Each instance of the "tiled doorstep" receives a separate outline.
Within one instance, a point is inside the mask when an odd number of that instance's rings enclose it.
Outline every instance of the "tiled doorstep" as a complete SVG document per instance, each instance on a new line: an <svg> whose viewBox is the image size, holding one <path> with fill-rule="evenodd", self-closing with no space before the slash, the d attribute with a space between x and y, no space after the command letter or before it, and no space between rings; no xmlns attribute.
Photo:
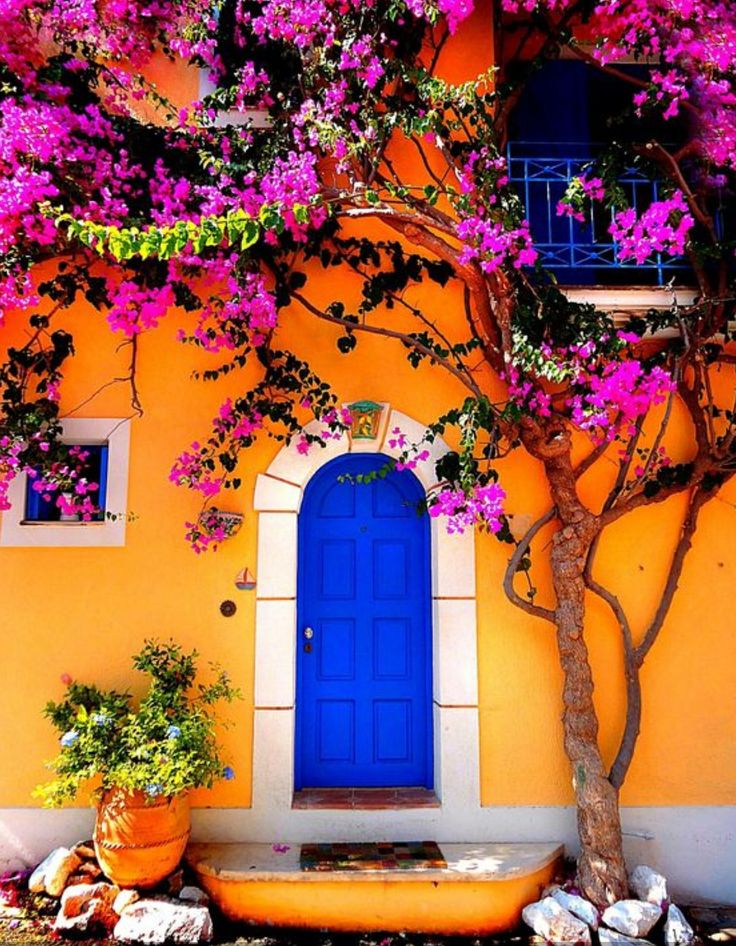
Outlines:
<svg viewBox="0 0 736 946"><path fill-rule="evenodd" d="M201 876L229 882L246 882L288 880L311 884L338 881L357 883L385 880L387 872L397 882L421 881L434 878L455 881L507 881L532 875L558 860L564 854L562 845L551 843L489 843L465 844L441 842L440 847L447 862L447 868L437 869L311 872L301 870L300 857L301 844L224 843L220 844L195 843L188 845L186 857L189 864Z"/></svg>
<svg viewBox="0 0 736 946"><path fill-rule="evenodd" d="M292 809L310 810L321 809L348 810L392 810L440 807L440 801L431 789L417 788L374 789L368 788L355 789L345 788L333 789L304 789L293 794Z"/></svg>

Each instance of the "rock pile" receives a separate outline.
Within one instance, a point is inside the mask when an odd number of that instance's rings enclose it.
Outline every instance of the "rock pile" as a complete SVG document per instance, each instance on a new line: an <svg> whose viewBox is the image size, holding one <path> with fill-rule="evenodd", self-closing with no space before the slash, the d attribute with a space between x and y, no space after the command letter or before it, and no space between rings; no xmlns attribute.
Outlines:
<svg viewBox="0 0 736 946"><path fill-rule="evenodd" d="M107 880L97 862L92 842L84 841L71 848L60 847L54 850L35 868L28 881L29 890L34 893L42 893L59 900L59 909L53 929L61 935L105 935L121 943L162 944L168 942L193 945L212 941L213 927L206 893L197 887L185 885L183 871L177 870L157 890L143 893L130 889L121 889Z"/></svg>
<svg viewBox="0 0 736 946"><path fill-rule="evenodd" d="M613 904L600 914L597 908L574 891L555 886L545 890L542 899L525 907L522 913L523 920L539 936L550 943L581 944L589 946L596 932L600 946L653 946L647 938L652 932L663 946L689 946L695 939L694 931L680 909L668 900L666 879L650 867L642 865L632 871L629 878L630 888L636 899L621 900Z"/></svg>

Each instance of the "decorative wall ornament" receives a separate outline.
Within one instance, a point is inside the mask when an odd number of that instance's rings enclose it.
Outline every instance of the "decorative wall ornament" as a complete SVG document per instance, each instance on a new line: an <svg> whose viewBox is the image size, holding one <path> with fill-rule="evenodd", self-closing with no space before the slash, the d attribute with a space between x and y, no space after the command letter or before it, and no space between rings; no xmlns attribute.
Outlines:
<svg viewBox="0 0 736 946"><path fill-rule="evenodd" d="M384 405L368 400L364 400L348 405L352 418L351 431L352 438L356 440L375 440L378 436L381 418L384 409Z"/></svg>
<svg viewBox="0 0 736 946"><path fill-rule="evenodd" d="M204 534L222 541L233 536L241 528L244 516L240 513L220 510L215 507L209 507L200 514L198 520L198 528Z"/></svg>
<svg viewBox="0 0 736 946"><path fill-rule="evenodd" d="M251 572L249 568L245 567L235 576L235 585L238 590L245 591L250 591L255 590L257 584L255 575Z"/></svg>

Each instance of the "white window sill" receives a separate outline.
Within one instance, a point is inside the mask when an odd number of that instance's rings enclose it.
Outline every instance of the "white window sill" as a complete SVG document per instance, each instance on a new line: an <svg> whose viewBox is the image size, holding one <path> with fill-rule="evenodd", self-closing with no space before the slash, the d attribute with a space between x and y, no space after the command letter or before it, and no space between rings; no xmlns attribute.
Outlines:
<svg viewBox="0 0 736 946"><path fill-rule="evenodd" d="M65 521L52 520L47 521L41 520L30 520L24 519L18 524L22 527L37 527L44 528L55 527L66 528L73 527L96 528L104 527L108 523L104 521L67 520Z"/></svg>
<svg viewBox="0 0 736 946"><path fill-rule="evenodd" d="M568 286L560 285L560 289L571 302L582 303L590 303L605 311L618 311L630 313L644 312L652 308L666 309L671 307L675 299L679 305L692 305L696 296L696 291L691 287L680 286L671 289L667 288L633 286L629 287L581 286Z"/></svg>
<svg viewBox="0 0 736 946"><path fill-rule="evenodd" d="M270 128L272 123L267 110L254 108L243 111L236 110L218 111L215 120L215 127L240 126L248 126L259 129ZM214 92L216 87L209 77L207 69L201 68L199 72L199 96L200 100Z"/></svg>

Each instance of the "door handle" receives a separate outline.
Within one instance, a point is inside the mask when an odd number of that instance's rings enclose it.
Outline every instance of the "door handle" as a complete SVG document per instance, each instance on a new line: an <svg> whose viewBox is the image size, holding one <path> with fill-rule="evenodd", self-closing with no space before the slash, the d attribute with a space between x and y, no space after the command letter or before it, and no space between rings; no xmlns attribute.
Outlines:
<svg viewBox="0 0 736 946"><path fill-rule="evenodd" d="M303 635L306 640L310 640L314 637L314 632L312 628L308 626L303 630Z"/></svg>

